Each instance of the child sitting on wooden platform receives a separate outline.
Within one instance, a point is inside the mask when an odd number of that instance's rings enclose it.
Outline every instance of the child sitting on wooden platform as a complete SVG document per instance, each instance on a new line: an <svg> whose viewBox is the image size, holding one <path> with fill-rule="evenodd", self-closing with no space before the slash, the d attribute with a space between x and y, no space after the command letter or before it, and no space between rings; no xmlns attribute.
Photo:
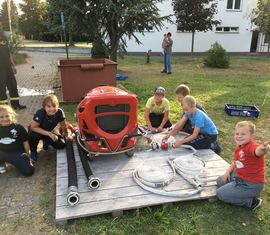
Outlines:
<svg viewBox="0 0 270 235"><path fill-rule="evenodd" d="M150 131L154 133L156 132L160 132L165 128L171 127L172 125L169 119L170 104L168 100L168 99L165 98L165 88L161 87L157 87L154 91L154 96L148 99L148 100L145 107L144 115L147 126Z"/></svg>
<svg viewBox="0 0 270 235"><path fill-rule="evenodd" d="M170 136L175 136L178 132L182 130L188 119L191 123L193 128L193 132L187 137L181 140L176 140L173 146L175 148L179 147L184 144L189 145L197 149L212 149L215 153L220 153L221 150L217 142L217 138L218 132L216 127L212 120L208 117L206 113L197 108L196 107L196 101L194 97L188 95L182 100L182 105L184 112L185 112L183 116L180 120L173 128L162 140L164 143L168 140Z"/></svg>
<svg viewBox="0 0 270 235"><path fill-rule="evenodd" d="M220 176L217 180L217 195L218 199L227 203L250 208L254 210L260 207L262 203L262 199L258 198L264 186L265 180L265 163L264 156L270 148L269 145L270 141L266 141L259 145L253 139L255 132L255 125L249 121L241 121L236 124L235 128L234 139L237 145L232 163L223 176Z"/></svg>

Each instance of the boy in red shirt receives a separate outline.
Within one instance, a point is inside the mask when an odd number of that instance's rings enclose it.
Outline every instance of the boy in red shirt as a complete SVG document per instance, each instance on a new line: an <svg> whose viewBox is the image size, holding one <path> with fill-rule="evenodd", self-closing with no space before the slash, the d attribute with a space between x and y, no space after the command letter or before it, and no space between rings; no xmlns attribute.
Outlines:
<svg viewBox="0 0 270 235"><path fill-rule="evenodd" d="M241 121L236 124L235 128L234 139L237 145L235 152L233 161L223 176L220 176L217 180L217 196L219 200L235 205L247 207L254 210L261 206L263 200L258 197L264 186L265 178L265 165L264 156L270 148L269 145L270 141L266 141L260 145L255 143L253 139L256 127L251 121Z"/></svg>

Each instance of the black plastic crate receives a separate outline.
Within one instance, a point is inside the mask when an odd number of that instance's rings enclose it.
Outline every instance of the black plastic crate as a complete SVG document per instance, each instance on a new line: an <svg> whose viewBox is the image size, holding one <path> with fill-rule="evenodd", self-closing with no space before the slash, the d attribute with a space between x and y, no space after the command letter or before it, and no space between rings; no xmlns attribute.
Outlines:
<svg viewBox="0 0 270 235"><path fill-rule="evenodd" d="M253 117L258 118L259 114L260 114L260 110L254 105L241 105L229 104L225 104L225 111L228 115L233 116L249 117Z"/></svg>

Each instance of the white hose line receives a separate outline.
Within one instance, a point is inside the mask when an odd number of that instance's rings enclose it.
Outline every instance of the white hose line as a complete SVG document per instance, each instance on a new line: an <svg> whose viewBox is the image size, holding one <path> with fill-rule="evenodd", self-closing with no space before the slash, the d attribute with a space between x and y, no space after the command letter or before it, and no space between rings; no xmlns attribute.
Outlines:
<svg viewBox="0 0 270 235"><path fill-rule="evenodd" d="M200 172L201 172L203 167L205 167L205 165L204 161L198 158L193 156L193 159L196 159L197 163L197 168L193 169L194 170L189 171L184 166L182 169L181 165L177 164L177 163L181 158L182 157L172 159L168 159L168 162L171 167L173 172L173 176L172 177L168 179L163 181L147 180L142 177L142 173L140 172L140 168L135 169L133 173L133 178L136 183L145 190L158 195L174 197L188 197L196 194L202 191L203 190L202 185L202 184L199 179ZM172 191L168 192L162 188L166 186L174 180L176 171L179 175L180 175L189 183L193 186L195 187L195 189L191 191L187 192ZM189 160L191 156L187 155L185 157ZM188 163L190 164L190 159L189 161ZM201 164L201 167L198 166Z"/></svg>
<svg viewBox="0 0 270 235"><path fill-rule="evenodd" d="M202 187L198 187L197 189L184 193L185 192L174 192L170 191L170 192L163 190L164 189L153 188L142 183L139 179L137 175L137 171L135 170L133 173L133 178L136 183L142 188L147 191L151 192L152 193L164 196L177 197L189 197L198 193L202 191L203 188Z"/></svg>

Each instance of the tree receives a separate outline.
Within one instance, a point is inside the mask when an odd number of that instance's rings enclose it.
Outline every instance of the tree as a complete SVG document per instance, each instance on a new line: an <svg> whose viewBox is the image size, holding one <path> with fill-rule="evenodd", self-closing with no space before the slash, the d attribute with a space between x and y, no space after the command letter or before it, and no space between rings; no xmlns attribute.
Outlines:
<svg viewBox="0 0 270 235"><path fill-rule="evenodd" d="M46 31L47 13L48 15L47 7L47 3L39 0L24 0L23 3L19 4L20 10L21 8L22 13L19 19L19 26L22 32L28 40L29 39L36 39L40 40L42 37L43 32Z"/></svg>
<svg viewBox="0 0 270 235"><path fill-rule="evenodd" d="M4 1L1 6L0 15L0 21L1 21L3 25L4 31L8 31L10 30L9 26L9 22L7 6L7 1ZM11 23L12 31L18 31L18 13L17 8L13 1L12 0L10 1L11 11Z"/></svg>
<svg viewBox="0 0 270 235"><path fill-rule="evenodd" d="M153 29L160 30L163 25L162 21L169 18L167 17L160 17L157 4L163 2L163 0L91 0L93 1L88 0L86 3L86 15L87 25L89 29L92 29L93 38L96 40L100 38L102 42L106 45L109 55L112 60L117 61L117 51L125 51L126 47L126 39L134 38L137 43L141 43L134 33L137 32L144 34L145 31L148 31Z"/></svg>
<svg viewBox="0 0 270 235"><path fill-rule="evenodd" d="M201 32L205 32L212 29L213 25L217 25L220 24L220 21L214 19L214 17L217 12L217 0L173 0L172 3L175 13L177 26L179 31L184 31L192 33L192 38L191 51L193 54L194 48L194 36L196 31Z"/></svg>
<svg viewBox="0 0 270 235"><path fill-rule="evenodd" d="M84 1L80 0L61 0L63 1L55 0L48 0L48 14L49 22L48 20L50 30L52 33L56 33L60 32L61 38L62 38L61 24L60 13L63 12L66 30L68 35L69 41L69 45L70 45L74 44L73 39L73 38L78 39L80 35L85 35L86 25L86 4Z"/></svg>
<svg viewBox="0 0 270 235"><path fill-rule="evenodd" d="M254 9L253 13L253 17L252 21L258 26L259 31L261 31L268 39L268 49L267 56L269 57L270 39L270 0L259 0L256 9Z"/></svg>
<svg viewBox="0 0 270 235"><path fill-rule="evenodd" d="M161 17L158 12L157 4L164 1L162 0L64 0L60 1L54 0L49 0L49 12L58 12L63 11L65 16L68 30L77 34L87 33L89 39L92 39L100 49L102 46L106 46L105 52L106 50L112 60L117 61L117 51L125 51L126 45L126 39L136 38L135 39L137 43L141 43L134 33L136 32L143 33L154 28L159 30L163 24L162 21L169 18L167 17Z"/></svg>

